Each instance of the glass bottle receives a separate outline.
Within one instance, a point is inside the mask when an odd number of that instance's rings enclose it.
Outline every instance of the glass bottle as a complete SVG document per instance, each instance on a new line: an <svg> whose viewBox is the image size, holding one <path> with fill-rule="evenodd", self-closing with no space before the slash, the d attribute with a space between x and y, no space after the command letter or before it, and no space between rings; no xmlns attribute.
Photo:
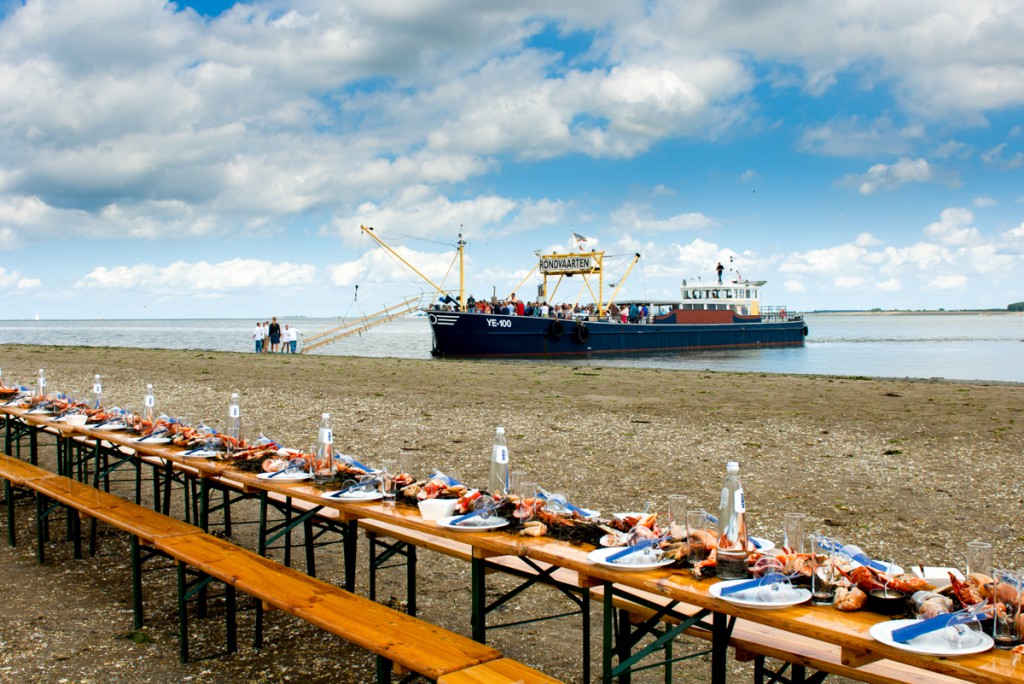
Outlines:
<svg viewBox="0 0 1024 684"><path fill-rule="evenodd" d="M46 390L47 384L44 369L40 368L38 372L38 376L36 390L36 396L41 397L46 396Z"/></svg>
<svg viewBox="0 0 1024 684"><path fill-rule="evenodd" d="M717 555L717 576L723 579L741 579L748 577L747 558L748 537L745 521L745 504L744 495L739 475L739 463L730 460L727 464L727 474L724 481L721 497L719 522L720 528Z"/></svg>
<svg viewBox="0 0 1024 684"><path fill-rule="evenodd" d="M93 408L97 409L101 408L102 402L102 393L101 376L98 374L94 374L94 383L92 388L93 400Z"/></svg>
<svg viewBox="0 0 1024 684"><path fill-rule="evenodd" d="M228 413L227 434L231 437L236 440L240 438L240 415L239 392L234 390L231 395L229 403Z"/></svg>
<svg viewBox="0 0 1024 684"><path fill-rule="evenodd" d="M319 483L325 483L333 478L334 472L333 445L333 435L330 425L330 413L323 412L318 435L314 468L314 480Z"/></svg>
<svg viewBox="0 0 1024 684"><path fill-rule="evenodd" d="M505 428L500 426L496 429L491 458L488 485L488 491L495 497L507 492L508 488L509 468L509 457L505 434Z"/></svg>
<svg viewBox="0 0 1024 684"><path fill-rule="evenodd" d="M144 396L143 406L142 419L151 423L155 423L155 399L152 384L147 384L146 388L146 392Z"/></svg>

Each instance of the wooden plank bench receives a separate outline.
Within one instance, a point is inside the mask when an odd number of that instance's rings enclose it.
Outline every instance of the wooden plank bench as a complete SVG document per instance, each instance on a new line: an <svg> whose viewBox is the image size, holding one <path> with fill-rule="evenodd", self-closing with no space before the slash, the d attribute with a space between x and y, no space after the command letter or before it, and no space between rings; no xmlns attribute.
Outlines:
<svg viewBox="0 0 1024 684"><path fill-rule="evenodd" d="M23 483L37 493L37 500L51 500L81 515L101 520L148 542L158 551L177 561L179 574L179 613L183 660L187 660L187 612L184 608L186 566L254 597L264 605L292 614L376 654L378 658L378 682L390 682L393 664L433 679L501 658L499 651L286 567L274 561L203 532L198 528L90 486L5 457L0 464L0 476ZM229 628L229 641L233 640L233 623ZM233 592L228 599L233 608Z"/></svg>
<svg viewBox="0 0 1024 684"><path fill-rule="evenodd" d="M46 477L51 477L53 473L16 458L11 457L5 454L0 454L0 478L4 478L5 486L5 499L7 515L8 537L9 546L16 547L16 537L14 488L26 489L26 481Z"/></svg>
<svg viewBox="0 0 1024 684"><path fill-rule="evenodd" d="M436 684L559 684L560 680L555 679L514 660L503 658L443 676L438 680Z"/></svg>
<svg viewBox="0 0 1024 684"><path fill-rule="evenodd" d="M277 562L206 534L157 540L156 547L169 555L241 590L269 606L296 616L320 628L378 655L378 681L390 681L391 663L435 680L444 675L497 659L501 654L496 650L287 567Z"/></svg>

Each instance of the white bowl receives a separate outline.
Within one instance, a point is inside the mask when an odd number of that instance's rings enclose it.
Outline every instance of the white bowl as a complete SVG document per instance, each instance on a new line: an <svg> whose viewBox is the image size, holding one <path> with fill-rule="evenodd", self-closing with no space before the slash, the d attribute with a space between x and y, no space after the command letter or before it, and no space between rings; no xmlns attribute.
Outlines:
<svg viewBox="0 0 1024 684"><path fill-rule="evenodd" d="M448 517L454 514L456 503L456 499L434 499L419 501L417 505L424 520L437 520Z"/></svg>
<svg viewBox="0 0 1024 684"><path fill-rule="evenodd" d="M85 415L81 414L73 414L64 417L63 422L71 425L78 426L84 426L89 418Z"/></svg>

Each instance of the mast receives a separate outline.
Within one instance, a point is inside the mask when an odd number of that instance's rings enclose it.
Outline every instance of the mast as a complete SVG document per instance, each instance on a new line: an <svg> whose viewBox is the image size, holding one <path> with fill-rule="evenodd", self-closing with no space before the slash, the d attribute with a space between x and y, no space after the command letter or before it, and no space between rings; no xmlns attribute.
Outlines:
<svg viewBox="0 0 1024 684"><path fill-rule="evenodd" d="M459 273L459 305L461 311L466 311L465 278L464 259L464 247L466 243L463 239L462 233L460 231L458 243Z"/></svg>

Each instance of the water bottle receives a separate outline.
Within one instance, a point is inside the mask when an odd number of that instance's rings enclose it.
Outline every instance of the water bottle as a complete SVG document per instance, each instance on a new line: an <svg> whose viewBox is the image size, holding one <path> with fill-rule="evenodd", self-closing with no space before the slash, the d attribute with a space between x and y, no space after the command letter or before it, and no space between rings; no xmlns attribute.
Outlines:
<svg viewBox="0 0 1024 684"><path fill-rule="evenodd" d="M147 384L146 391L143 402L143 406L142 419L151 423L155 423L155 399L152 384Z"/></svg>
<svg viewBox="0 0 1024 684"><path fill-rule="evenodd" d="M333 443L333 435L330 425L330 414L324 411L318 434L314 472L314 480L319 483L324 483L333 478L334 472Z"/></svg>
<svg viewBox="0 0 1024 684"><path fill-rule="evenodd" d="M229 404L228 412L227 435L236 440L240 439L240 415L239 394L238 390L231 393Z"/></svg>
<svg viewBox="0 0 1024 684"><path fill-rule="evenodd" d="M44 369L40 368L38 374L36 393L36 397L42 397L46 396L46 388L47 386Z"/></svg>
<svg viewBox="0 0 1024 684"><path fill-rule="evenodd" d="M488 491L495 497L507 492L508 488L509 468L509 458L504 427L497 426L492 451L488 484Z"/></svg>
<svg viewBox="0 0 1024 684"><path fill-rule="evenodd" d="M93 403L92 401L93 408L97 409L101 408L102 402L102 393L101 376L98 374L94 374L94 382L92 390L93 396Z"/></svg>
<svg viewBox="0 0 1024 684"><path fill-rule="evenodd" d="M724 481L721 497L719 523L719 534L717 556L717 576L722 579L741 579L748 577L747 558L747 549L748 539L745 521L745 504L744 495L739 475L739 463L730 460L727 464L727 474Z"/></svg>

